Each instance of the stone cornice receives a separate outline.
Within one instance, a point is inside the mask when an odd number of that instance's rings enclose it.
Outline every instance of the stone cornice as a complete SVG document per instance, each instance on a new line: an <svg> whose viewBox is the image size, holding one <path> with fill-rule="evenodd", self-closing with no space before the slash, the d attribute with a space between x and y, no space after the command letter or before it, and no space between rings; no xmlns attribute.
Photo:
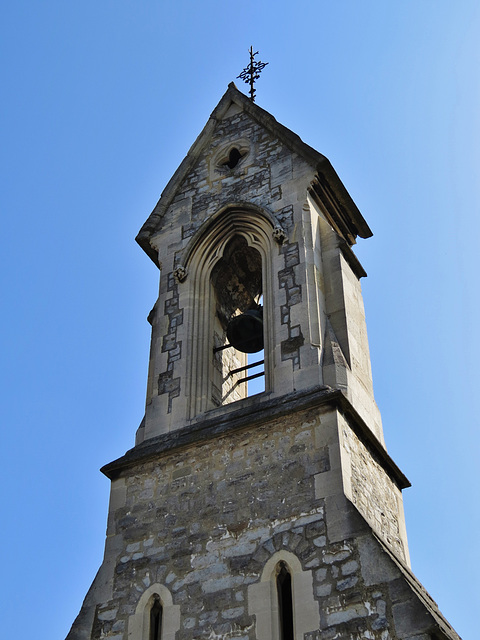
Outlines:
<svg viewBox="0 0 480 640"><path fill-rule="evenodd" d="M315 408L332 407L338 409L348 422L353 431L370 451L373 456L400 489L409 487L410 483L363 420L342 391L323 386L318 386L307 390L287 394L281 397L270 397L266 394L263 400L260 395L254 403L240 401L241 406L237 409L220 414L215 410L206 414L205 418L171 432L149 439L126 452L124 456L102 467L101 471L112 480L118 477L128 469L165 455L174 450L191 446L247 427L251 428L259 424L267 424L277 418Z"/></svg>

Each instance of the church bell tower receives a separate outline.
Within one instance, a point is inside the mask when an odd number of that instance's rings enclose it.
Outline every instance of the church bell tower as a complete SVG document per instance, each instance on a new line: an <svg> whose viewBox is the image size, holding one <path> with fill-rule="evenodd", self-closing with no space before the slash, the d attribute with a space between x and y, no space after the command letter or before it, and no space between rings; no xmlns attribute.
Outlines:
<svg viewBox="0 0 480 640"><path fill-rule="evenodd" d="M424 640L459 639L411 571L401 493L410 483L386 451L380 414L375 403L360 280L366 275L352 248L358 237L369 238L371 231L327 159L230 85L140 231L136 240L161 271L159 296L149 316L152 332L145 416L137 430L134 448L101 470L112 481L104 560L66 640L221 640L272 640L397 639Z"/></svg>

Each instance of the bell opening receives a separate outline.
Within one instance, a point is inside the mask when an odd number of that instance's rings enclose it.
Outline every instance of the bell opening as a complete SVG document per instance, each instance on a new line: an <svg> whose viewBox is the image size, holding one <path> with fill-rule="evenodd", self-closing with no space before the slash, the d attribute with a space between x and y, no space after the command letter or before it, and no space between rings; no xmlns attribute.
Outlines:
<svg viewBox="0 0 480 640"><path fill-rule="evenodd" d="M212 402L214 406L219 406L239 400L265 390L263 347L264 342L262 296L262 270L261 257L258 251L248 245L246 239L241 236L234 236L226 246L222 257L217 263L212 271L211 280L215 294L215 308L213 358L214 377L212 383Z"/></svg>

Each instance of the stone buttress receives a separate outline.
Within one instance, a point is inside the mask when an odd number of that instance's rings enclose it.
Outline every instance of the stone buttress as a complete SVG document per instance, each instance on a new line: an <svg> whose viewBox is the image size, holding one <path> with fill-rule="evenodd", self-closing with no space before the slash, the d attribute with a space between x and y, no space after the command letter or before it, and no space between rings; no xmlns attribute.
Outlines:
<svg viewBox="0 0 480 640"><path fill-rule="evenodd" d="M410 484L386 452L380 415L374 399L360 278L366 275L352 249L357 237L368 238L372 233L327 159L230 85L136 239L161 271L159 296L149 316L152 332L145 416L137 432L135 447L102 469L112 482L104 560L67 640L181 640L235 638L241 640L426 639L459 638L410 570L401 491ZM263 343L260 392L249 380L253 360L240 348L231 347L226 333L233 319L255 308L263 313Z"/></svg>

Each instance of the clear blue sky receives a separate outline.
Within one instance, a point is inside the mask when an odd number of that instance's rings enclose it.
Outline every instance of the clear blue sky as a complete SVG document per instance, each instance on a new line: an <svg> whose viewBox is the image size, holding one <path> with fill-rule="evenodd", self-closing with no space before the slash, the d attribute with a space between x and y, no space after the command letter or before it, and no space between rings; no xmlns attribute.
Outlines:
<svg viewBox="0 0 480 640"><path fill-rule="evenodd" d="M2 512L2 637L43 640L64 639L102 559L109 482L97 469L130 448L143 413L149 340L146 317L156 298L158 272L133 239L227 86L247 64L250 44L260 51L260 59L269 62L258 85L257 103L329 158L375 234L358 245L357 253L369 275L363 283L377 403L381 409L389 452L414 485L404 493L412 568L464 640L478 638L479 510L478 506L480 318L477 233L480 213L480 6L476 0L406 0L394 3L383 0L220 1L16 0L0 8L1 101L2 327Z"/></svg>

